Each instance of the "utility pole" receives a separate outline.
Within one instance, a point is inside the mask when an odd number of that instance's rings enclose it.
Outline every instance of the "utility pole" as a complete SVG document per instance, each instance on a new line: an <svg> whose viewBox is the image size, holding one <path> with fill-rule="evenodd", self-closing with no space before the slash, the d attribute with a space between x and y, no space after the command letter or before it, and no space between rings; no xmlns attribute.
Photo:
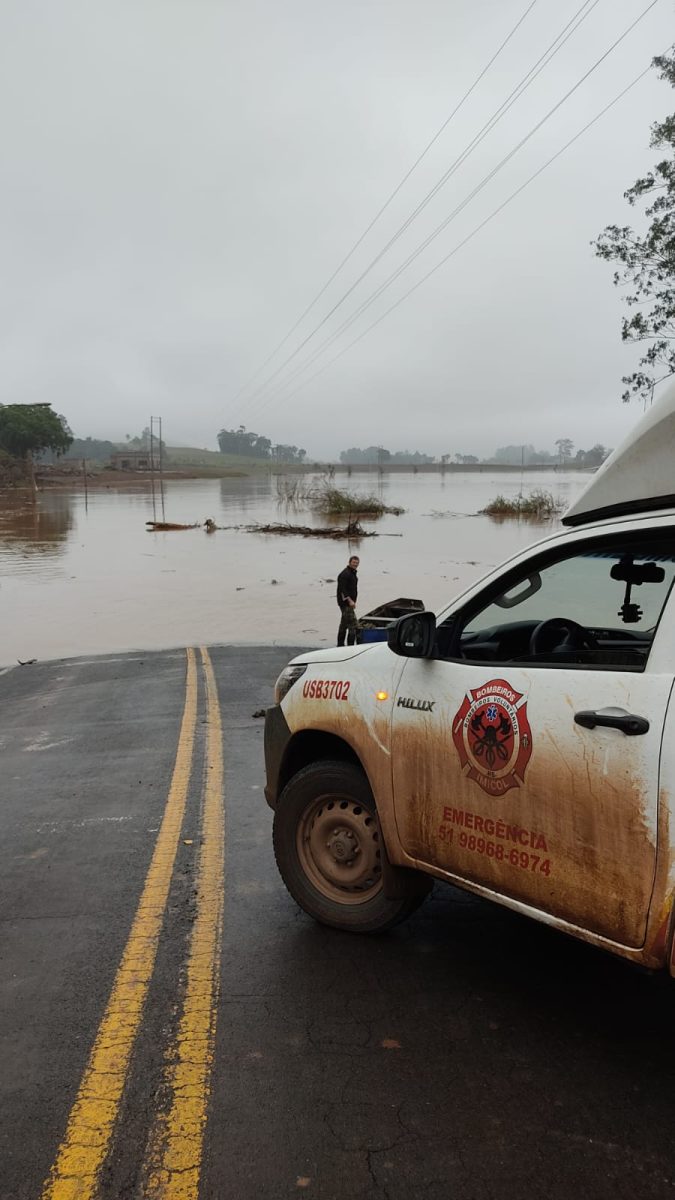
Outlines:
<svg viewBox="0 0 675 1200"><path fill-rule="evenodd" d="M159 489L161 508L162 522L166 521L165 510L165 500L163 476L162 417L150 416L150 463L152 487L153 509L153 520L156 520L155 470L157 465L159 476ZM158 439L158 452L155 458L155 443ZM156 423L158 428L158 436L155 432Z"/></svg>
<svg viewBox="0 0 675 1200"><path fill-rule="evenodd" d="M153 515L153 522L156 523L157 518L155 486L154 471L154 450L153 441L154 425L153 427L154 418L150 415L149 434L149 450L150 462L151 484Z"/></svg>
<svg viewBox="0 0 675 1200"><path fill-rule="evenodd" d="M165 512L165 502L163 476L163 458L162 435L162 418L158 417L159 431L159 468L160 490L162 514L162 521L166 521Z"/></svg>

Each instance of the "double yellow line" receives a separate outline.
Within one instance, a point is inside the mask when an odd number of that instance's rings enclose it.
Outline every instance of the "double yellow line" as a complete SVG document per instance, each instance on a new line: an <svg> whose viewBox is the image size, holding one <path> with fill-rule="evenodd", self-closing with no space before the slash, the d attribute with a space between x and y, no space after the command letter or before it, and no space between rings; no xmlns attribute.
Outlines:
<svg viewBox="0 0 675 1200"><path fill-rule="evenodd" d="M195 652L188 648L185 703L168 801L138 907L105 1012L52 1169L42 1191L42 1200L94 1200L98 1193L100 1171L109 1151L154 968L185 811L193 761L197 718L197 672ZM164 1079L170 1099L167 1112L155 1115L149 1132L144 1165L145 1195L157 1200L197 1200L214 1044L222 927L224 879L222 730L216 685L208 650L200 648L206 695L207 730L201 840L197 879L197 910L188 957L186 985L177 1037L165 1062Z"/></svg>

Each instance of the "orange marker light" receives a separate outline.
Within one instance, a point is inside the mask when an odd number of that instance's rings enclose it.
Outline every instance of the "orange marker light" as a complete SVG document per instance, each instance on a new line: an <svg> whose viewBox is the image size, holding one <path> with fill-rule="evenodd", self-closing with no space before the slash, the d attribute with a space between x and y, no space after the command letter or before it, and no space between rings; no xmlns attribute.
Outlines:
<svg viewBox="0 0 675 1200"><path fill-rule="evenodd" d="M376 694L376 699L379 701L383 701L388 699L388 692L384 691L378 691Z"/></svg>

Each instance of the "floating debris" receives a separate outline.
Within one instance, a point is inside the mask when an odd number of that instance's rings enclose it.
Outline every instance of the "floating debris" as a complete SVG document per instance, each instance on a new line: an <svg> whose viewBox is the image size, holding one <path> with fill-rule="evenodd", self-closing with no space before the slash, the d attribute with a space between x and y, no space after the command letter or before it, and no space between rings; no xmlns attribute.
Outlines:
<svg viewBox="0 0 675 1200"><path fill-rule="evenodd" d="M187 524L166 522L146 521L146 525L149 532L171 531L175 531L199 528L199 523Z"/></svg>
<svg viewBox="0 0 675 1200"><path fill-rule="evenodd" d="M247 532L280 535L293 535L305 537L319 537L334 540L357 539L378 536L376 531L365 531L358 521L348 522L347 527L341 528L309 527L287 523L278 523L251 525L245 527Z"/></svg>

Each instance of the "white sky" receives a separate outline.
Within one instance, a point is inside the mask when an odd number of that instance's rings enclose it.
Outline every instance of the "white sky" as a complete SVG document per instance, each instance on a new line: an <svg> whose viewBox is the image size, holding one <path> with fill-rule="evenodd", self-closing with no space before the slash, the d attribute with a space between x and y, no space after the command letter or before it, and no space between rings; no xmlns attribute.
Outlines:
<svg viewBox="0 0 675 1200"><path fill-rule="evenodd" d="M636 365L638 353L620 343L621 298L611 284L612 267L595 258L589 243L606 224L638 221L622 193L656 159L649 147L649 125L673 109L672 91L652 73L413 296L343 357L287 400L290 387L234 397L298 318L524 11L528 0L283 0L5 0L0 9L0 240L1 274L0 403L50 399L78 434L121 439L161 414L168 443L215 447L218 428L240 423L320 457L374 442L396 449L490 454L498 444L529 442L552 450L555 438L569 435L577 445L616 444L641 412L620 402L621 375ZM489 172L641 12L649 0L600 0L583 25L513 108L285 373L295 369ZM672 3L662 1L401 278L329 351L340 349L452 248L669 44L673 36ZM538 0L518 32L321 301L266 371L273 371L329 310L579 8L582 0Z"/></svg>

